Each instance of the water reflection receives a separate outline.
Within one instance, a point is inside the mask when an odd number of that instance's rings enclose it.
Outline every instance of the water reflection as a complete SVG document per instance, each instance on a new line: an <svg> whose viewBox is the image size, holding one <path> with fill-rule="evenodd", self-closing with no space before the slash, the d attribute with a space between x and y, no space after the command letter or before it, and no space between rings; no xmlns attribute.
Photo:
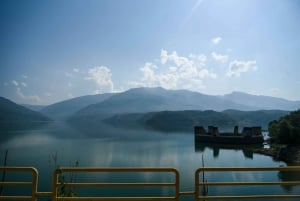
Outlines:
<svg viewBox="0 0 300 201"><path fill-rule="evenodd" d="M107 126L95 128L86 128L78 129L61 122L54 122L41 128L23 131L16 131L7 140L0 142L0 152L4 154L5 149L9 149L9 159L8 164L12 166L34 166L38 168L40 173L39 184L41 190L48 191L51 187L50 170L48 166L48 162L49 154L58 152L58 164L61 166L69 166L73 162L79 160L79 167L150 167L173 167L178 169L181 175L181 191L189 191L193 189L194 174L195 170L201 167L201 154L205 155L205 165L213 167L224 167L229 166L244 167L273 166L286 165L282 162L273 161L271 157L255 154L253 154L252 147L206 144L199 144L194 142L193 133L165 133L148 130L133 130L112 128ZM228 178L232 180L247 179L253 181L260 179L269 178L276 181L279 179L285 180L295 176L289 174L274 172L272 174L258 173L247 173L239 173L221 174L221 176L207 178L211 181L218 179L224 180ZM234 187L227 192L238 193ZM146 180L150 179L152 175L143 175ZM275 190L272 186L270 189L256 189L257 191L262 190ZM293 193L298 188L288 189ZM242 189L242 192L248 192L247 189ZM3 161L3 157L1 153L0 160ZM104 179L110 178L106 174ZM223 191L219 187L216 191ZM283 192L278 185L279 191Z"/></svg>
<svg viewBox="0 0 300 201"><path fill-rule="evenodd" d="M220 150L233 150L237 151L240 150L242 151L245 158L253 159L253 154L254 154L253 150L258 148L262 148L264 146L262 145L238 145L220 144L204 143L200 143L194 142L195 152L205 152L205 149L208 148L213 150L213 156L214 158L218 158L220 153Z"/></svg>
<svg viewBox="0 0 300 201"><path fill-rule="evenodd" d="M278 177L280 181L300 181L300 171L288 171L290 172L284 171L279 171L278 173ZM297 186L295 185L282 185L282 188L287 192L291 193L293 191L293 187Z"/></svg>

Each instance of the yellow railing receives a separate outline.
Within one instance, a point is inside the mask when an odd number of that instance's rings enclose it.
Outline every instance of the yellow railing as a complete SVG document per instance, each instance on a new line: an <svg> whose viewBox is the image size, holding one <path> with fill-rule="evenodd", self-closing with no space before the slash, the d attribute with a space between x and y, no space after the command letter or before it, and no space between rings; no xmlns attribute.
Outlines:
<svg viewBox="0 0 300 201"><path fill-rule="evenodd" d="M31 195L32 196L25 195L21 196L23 195L14 196L16 195L0 195L0 200L33 200L33 201L37 200L37 198L38 172L35 168L31 167L0 167L0 171L3 172L9 173L10 172L28 172L32 174L32 180L30 181L13 181L15 182L9 181L1 181L0 183L0 187L4 188L6 186L22 187L26 186L30 186L32 190Z"/></svg>
<svg viewBox="0 0 300 201"><path fill-rule="evenodd" d="M253 181L251 182L247 181L243 181L235 182L237 181L227 182L210 182L203 180L203 173L206 174L210 172L223 172L223 174L228 174L228 172L256 172L261 171L259 172L274 171L300 171L300 166L291 166L287 167L230 167L206 167L197 169L195 173L195 201L202 200L210 200L223 199L221 200L229 199L233 200L250 199L264 199L262 200L269 199L285 199L300 198L300 194L296 195L281 195L275 193L277 192L272 192L272 194L266 195L267 194L261 195L255 195L256 193L252 191L251 195L227 195L229 196L221 195L209 195L209 193L206 195L202 195L201 189L205 188L209 188L211 186L259 186L282 185L300 185L300 181L281 181L277 182L273 181Z"/></svg>
<svg viewBox="0 0 300 201"><path fill-rule="evenodd" d="M54 171L53 192L53 201L57 201L62 200L66 201L69 200L94 200L100 201L107 200L120 200L124 201L129 200L127 201L136 200L134 201L143 200L172 200L179 201L179 173L176 169L172 168L61 168ZM113 197L61 197L58 196L58 187L63 184L59 181L59 175L63 173L69 173L81 173L85 172L90 173L168 173L173 175L171 180L174 180L169 182L143 182L139 181L131 182L119 182L115 183L109 182L110 183L105 182L83 183L64 183L65 187L71 186L74 187L96 187L100 188L107 187L113 188L118 187L128 187L132 188L137 187L173 187L175 192L173 196L154 197L127 197L123 196Z"/></svg>
<svg viewBox="0 0 300 201"><path fill-rule="evenodd" d="M278 194L274 193L270 194L263 194L263 195L253 192L249 195L210 195L210 190L207 195L202 195L202 189L204 187L209 189L215 187L220 188L228 186L234 187L239 186L259 186L282 185L300 185L300 181L225 181L227 182L219 181L218 182L216 177L210 181L209 173L220 172L227 175L230 172L273 172L284 171L288 172L295 171L300 171L300 166L292 166L288 167L252 167L248 168L240 167L208 167L196 169L194 183L194 191L180 191L180 175L177 169L171 168L60 168L54 171L53 177L52 192L38 192L38 171L32 167L0 167L0 172L28 172L32 175L30 181L20 181L21 179L17 181L6 181L0 182L0 187L16 187L16 188L24 186L31 187L31 195L0 195L0 200L28 200L37 201L37 198L45 196L50 197L52 201L83 200L99 201L108 200L118 200L127 201L132 200L136 201L149 200L172 200L179 201L179 198L186 195L193 196L195 201L202 200L220 200L263 199L263 200L272 198L277 199L285 199L300 198L300 194ZM148 197L128 196L119 196L117 190L115 193L117 197L112 196L82 197L64 197L59 193L59 189L63 186L65 188L69 187L78 189L90 187L97 188L108 188L112 189L117 188L128 188L132 189L137 188L136 193L140 187L144 188L148 187L167 188L171 189L172 195L164 196L152 196ZM62 182L60 178L65 174L88 174L91 176L96 173L97 174L105 173L114 174L149 174L161 174L168 175L168 182L162 181L155 182L136 181L135 179L123 180L122 178L122 182L100 182L101 179L94 178L95 182L77 182L76 180L65 182L67 181ZM208 180L203 182L203 173L207 176Z"/></svg>

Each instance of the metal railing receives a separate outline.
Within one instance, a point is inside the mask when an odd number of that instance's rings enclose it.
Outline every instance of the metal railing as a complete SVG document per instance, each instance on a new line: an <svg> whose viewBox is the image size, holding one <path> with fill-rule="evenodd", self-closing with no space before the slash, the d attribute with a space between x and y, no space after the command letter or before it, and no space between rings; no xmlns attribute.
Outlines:
<svg viewBox="0 0 300 201"><path fill-rule="evenodd" d="M19 196L13 195L0 195L0 200L33 200L33 201L37 200L37 195L38 176L38 172L35 168L31 167L0 167L0 171L7 173L10 172L28 172L32 174L32 180L30 181L13 181L15 182L9 181L1 181L0 183L0 187L3 188L6 186L10 186L21 187L27 186L31 187L32 191L31 192L31 196L25 195L17 195Z"/></svg>
<svg viewBox="0 0 300 201"><path fill-rule="evenodd" d="M133 200L137 201L148 200L172 200L179 201L179 173L176 169L172 168L60 168L55 171L53 178L54 178L53 185L53 201L57 201L62 200L66 201L69 200L91 200L95 201L95 200L99 201L108 200L120 200L124 201L128 200L129 201ZM91 173L170 173L173 175L171 180L174 180L170 182L144 182L140 181L128 182L102 182L76 183L78 182L70 183L64 183L65 187L71 186L74 187L96 187L101 188L108 187L112 188L121 187L128 187L132 188L139 187L173 187L175 192L173 196L139 197L132 196L104 197L68 197L68 198L58 195L58 187L63 184L59 181L59 175L67 172L72 173L80 173L84 172Z"/></svg>
<svg viewBox="0 0 300 201"><path fill-rule="evenodd" d="M203 187L218 188L226 187L249 186L300 185L300 181L217 181L218 176L211 180L208 176L209 181L207 181L202 178L203 174L208 175L211 173L221 172L223 174L227 174L230 172L273 172L284 171L282 172L300 171L300 166L291 166L287 167L251 167L247 168L243 167L208 167L200 168L195 171L194 186L194 191L180 191L180 175L177 169L171 168L85 168L60 168L54 171L53 176L52 192L38 192L38 171L33 167L0 167L0 172L26 172L31 174L31 181L23 181L20 176L19 181L4 181L0 182L0 187L16 187L16 188L25 186L31 188L31 195L0 195L0 200L28 200L37 201L37 197L51 197L52 201L82 200L101 201L106 200L110 201L114 200L127 201L132 200L136 201L149 200L172 200L179 201L179 198L186 195L193 196L195 201L202 200L220 200L265 199L275 198L278 199L285 199L300 198L300 194L275 194L274 192L271 194L261 194L254 192L249 195L229 195L209 193L203 196L201 190ZM155 187L160 188L171 188L172 195L163 196L161 195L144 197L146 196L101 196L65 197L58 191L62 186L65 188L69 187L83 190L88 187L91 188L112 188L110 189L119 188L128 188L132 189L137 188ZM101 173L106 174L131 174L135 175L140 174L159 174L158 176L168 175L168 182L160 180L158 182L136 181L135 178L129 177L129 181L125 179L125 180L115 182L110 180L106 182L98 178L93 178L94 182L61 181L61 175L70 174L87 174L88 175ZM118 195L118 190L114 192Z"/></svg>
<svg viewBox="0 0 300 201"><path fill-rule="evenodd" d="M223 172L223 174L230 172L253 172L264 171L262 172L271 171L283 171L287 172L294 171L300 171L300 166L290 166L288 167L230 167L205 167L197 169L195 173L195 201L202 200L230 199L234 200L249 199L285 199L300 198L300 194L296 195L288 195L276 194L276 192L272 192L272 194L255 195L254 191L252 195L217 195L219 196L213 195L201 195L201 190L199 189L208 188L211 186L219 186L217 187L226 186L261 186L280 185L284 186L285 185L300 185L300 181L245 181L217 182L219 181L211 182L203 181L203 174L207 174L209 172ZM201 177L202 181L200 183ZM202 177L201 176L202 173Z"/></svg>

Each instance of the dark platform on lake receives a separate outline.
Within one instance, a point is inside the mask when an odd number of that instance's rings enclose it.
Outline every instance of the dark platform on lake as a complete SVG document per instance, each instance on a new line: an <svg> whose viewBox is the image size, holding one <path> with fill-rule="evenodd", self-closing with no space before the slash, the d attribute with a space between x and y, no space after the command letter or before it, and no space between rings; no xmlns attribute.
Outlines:
<svg viewBox="0 0 300 201"><path fill-rule="evenodd" d="M237 132L239 131L237 126L234 127L234 131L231 133L228 132L220 133L218 127L212 126L208 126L208 130L207 132L203 126L195 126L194 129L195 141L203 143L204 142L210 143L227 144L261 144L265 141L264 140L261 127L244 127L242 133Z"/></svg>

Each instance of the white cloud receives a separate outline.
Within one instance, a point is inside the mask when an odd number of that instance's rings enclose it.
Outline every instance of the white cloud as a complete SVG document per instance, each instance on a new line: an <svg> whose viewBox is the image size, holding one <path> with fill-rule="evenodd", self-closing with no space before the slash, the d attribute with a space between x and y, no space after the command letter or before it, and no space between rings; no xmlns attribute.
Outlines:
<svg viewBox="0 0 300 201"><path fill-rule="evenodd" d="M22 99L22 100L31 104L37 104L41 103L41 98L37 95L26 95L22 92L21 87L21 86L23 87L27 87L27 84L24 82L19 82L15 80L12 80L11 82L16 88L16 93L18 97ZM23 77L25 78L24 75ZM27 76L26 77L27 79Z"/></svg>
<svg viewBox="0 0 300 201"><path fill-rule="evenodd" d="M19 86L27 87L27 84L24 82L19 82L15 80L12 80L11 82L14 86L18 87Z"/></svg>
<svg viewBox="0 0 300 201"><path fill-rule="evenodd" d="M217 76L215 73L210 72L206 69L201 69L199 72L200 79L201 78L209 77L214 79L218 77Z"/></svg>
<svg viewBox="0 0 300 201"><path fill-rule="evenodd" d="M176 51L174 51L170 54L169 55L167 51L162 49L161 52L161 62L162 64L166 64L169 61L174 63L177 67L182 66L189 66L193 65L193 61L188 59L188 58L180 56L179 57Z"/></svg>
<svg viewBox="0 0 300 201"><path fill-rule="evenodd" d="M168 58L168 56L167 51L162 49L161 52L160 59L161 57L161 63L164 64L167 62Z"/></svg>
<svg viewBox="0 0 300 201"><path fill-rule="evenodd" d="M19 83L24 87L27 87L27 84L24 82Z"/></svg>
<svg viewBox="0 0 300 201"><path fill-rule="evenodd" d="M139 68L143 75L139 82L133 81L135 82L130 82L129 85L136 87L156 87L160 86L169 89L175 88L177 83L178 77L174 71L176 71L176 67L171 67L167 73L161 73L155 72L158 70L157 66L151 63L146 63L143 67Z"/></svg>
<svg viewBox="0 0 300 201"><path fill-rule="evenodd" d="M188 56L192 59L198 60L199 62L204 63L208 60L207 59L206 55L202 54L197 56L198 55L191 54Z"/></svg>
<svg viewBox="0 0 300 201"><path fill-rule="evenodd" d="M215 61L216 59L217 62L226 63L228 60L228 56L226 55L216 54L218 53L212 52L211 55Z"/></svg>
<svg viewBox="0 0 300 201"><path fill-rule="evenodd" d="M98 92L112 92L114 89L114 85L112 79L112 75L111 71L108 67L104 66L96 66L98 67L91 68L88 70L88 74L89 76L84 79L89 80L90 80L94 81L97 85L98 89L97 87Z"/></svg>
<svg viewBox="0 0 300 201"><path fill-rule="evenodd" d="M80 71L78 68L73 68L73 70L76 74L77 73Z"/></svg>
<svg viewBox="0 0 300 201"><path fill-rule="evenodd" d="M142 87L140 86L149 87L155 87L159 86L163 87L167 89L190 89L195 90L204 88L203 79L206 78L216 78L217 75L205 68L207 57L204 55L190 55L187 57L179 56L176 51L169 53L165 50L161 49L160 60L162 66L158 66L154 64L149 62L139 69L142 73L142 77L138 81L130 82L129 85L137 87Z"/></svg>
<svg viewBox="0 0 300 201"><path fill-rule="evenodd" d="M26 75L22 75L23 78L26 79L29 77Z"/></svg>
<svg viewBox="0 0 300 201"><path fill-rule="evenodd" d="M13 85L18 86L19 86L19 83L17 81L13 80L11 81Z"/></svg>
<svg viewBox="0 0 300 201"><path fill-rule="evenodd" d="M16 92L18 96L22 99L26 101L28 101L33 104L37 104L41 103L41 98L37 95L27 95L29 96L24 95L20 88L18 87L17 86L17 90Z"/></svg>
<svg viewBox="0 0 300 201"><path fill-rule="evenodd" d="M231 62L230 61L229 68L226 75L230 77L239 77L241 74L242 73L248 72L250 70L255 70L257 69L256 65L256 61L241 61L235 60Z"/></svg>
<svg viewBox="0 0 300 201"><path fill-rule="evenodd" d="M211 42L216 45L219 44L222 39L221 37L216 37L212 39Z"/></svg>

